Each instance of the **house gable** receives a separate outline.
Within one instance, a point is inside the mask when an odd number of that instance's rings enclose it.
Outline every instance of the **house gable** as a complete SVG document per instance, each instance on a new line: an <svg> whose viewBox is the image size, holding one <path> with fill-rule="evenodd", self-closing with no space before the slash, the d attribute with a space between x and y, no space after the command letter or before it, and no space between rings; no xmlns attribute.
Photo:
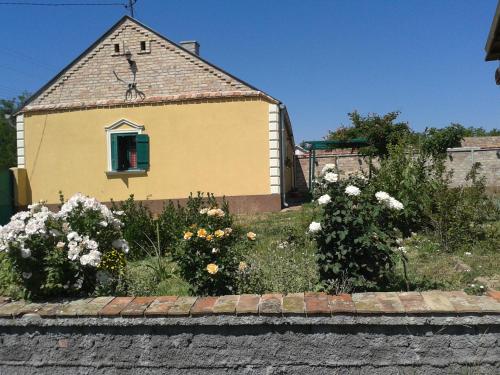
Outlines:
<svg viewBox="0 0 500 375"><path fill-rule="evenodd" d="M28 101L22 111L96 106L103 105L115 105L157 102L195 98L247 96L263 96L272 102L279 102L264 93L206 61L129 17L124 17L87 50L32 97Z"/></svg>

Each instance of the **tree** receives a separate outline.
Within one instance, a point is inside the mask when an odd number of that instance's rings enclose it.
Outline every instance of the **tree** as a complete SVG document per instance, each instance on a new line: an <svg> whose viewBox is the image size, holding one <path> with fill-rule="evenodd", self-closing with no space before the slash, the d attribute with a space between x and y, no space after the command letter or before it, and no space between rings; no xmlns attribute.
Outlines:
<svg viewBox="0 0 500 375"><path fill-rule="evenodd" d="M464 135L464 137L474 137L495 136L500 136L500 129L494 128L490 130L485 130L484 128L480 127L471 127L473 126L465 128Z"/></svg>
<svg viewBox="0 0 500 375"><path fill-rule="evenodd" d="M413 134L407 122L396 122L400 112L396 111L388 113L382 116L375 114L369 114L365 116L360 115L356 110L348 115L352 124L348 127L343 126L333 132L331 130L326 138L329 140L340 140L345 141L356 138L367 138L368 145L360 149L360 153L366 156L375 157L375 156L385 158L388 154L388 146L397 144L402 139L409 137Z"/></svg>
<svg viewBox="0 0 500 375"><path fill-rule="evenodd" d="M430 156L436 158L441 158L445 156L448 148L456 147L460 147L462 141L467 131L461 124L453 123L450 125L441 129L433 128L426 128L421 138L421 150L424 155Z"/></svg>
<svg viewBox="0 0 500 375"><path fill-rule="evenodd" d="M22 104L29 95L29 94L25 92L17 97L9 100L5 99L0 99L0 168L7 168L16 166L17 162L16 157L16 135L15 120L13 115L22 105Z"/></svg>

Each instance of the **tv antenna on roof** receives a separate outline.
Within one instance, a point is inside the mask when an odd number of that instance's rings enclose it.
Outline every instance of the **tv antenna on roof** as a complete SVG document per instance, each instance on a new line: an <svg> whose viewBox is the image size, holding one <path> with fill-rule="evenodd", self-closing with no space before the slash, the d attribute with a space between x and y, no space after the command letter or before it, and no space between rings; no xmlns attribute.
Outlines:
<svg viewBox="0 0 500 375"><path fill-rule="evenodd" d="M126 9L128 9L132 18L134 18L134 6L137 2L139 0L128 0L128 4L124 5Z"/></svg>

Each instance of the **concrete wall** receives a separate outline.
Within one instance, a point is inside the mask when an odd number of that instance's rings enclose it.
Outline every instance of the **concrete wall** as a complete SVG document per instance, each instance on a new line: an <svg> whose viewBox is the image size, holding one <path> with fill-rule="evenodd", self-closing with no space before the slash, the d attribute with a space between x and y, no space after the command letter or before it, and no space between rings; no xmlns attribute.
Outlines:
<svg viewBox="0 0 500 375"><path fill-rule="evenodd" d="M456 186L464 183L467 174L475 162L481 163L482 169L482 173L486 178L486 184L490 190L497 190L500 186L500 158L496 153L500 151L500 147L491 147L486 149L476 148L464 148L449 149L446 168L454 170L452 185ZM325 153L316 156L316 175L319 175L323 166L330 163L337 165L341 175L344 176L362 171L367 172L368 168L367 161L357 154L331 154ZM308 186L309 164L309 158L306 156L297 156L296 168L297 184L297 188L302 191L306 191Z"/></svg>
<svg viewBox="0 0 500 375"><path fill-rule="evenodd" d="M144 375L149 374L284 374L288 375L299 374L360 374L379 375L402 374L422 375L447 374L500 374L500 319L496 316L431 316L415 317L395 316L361 317L339 316L331 318L313 317L247 317L213 316L196 318L68 319L37 319L26 316L20 320L0 319L0 374L37 374L41 375L96 374Z"/></svg>

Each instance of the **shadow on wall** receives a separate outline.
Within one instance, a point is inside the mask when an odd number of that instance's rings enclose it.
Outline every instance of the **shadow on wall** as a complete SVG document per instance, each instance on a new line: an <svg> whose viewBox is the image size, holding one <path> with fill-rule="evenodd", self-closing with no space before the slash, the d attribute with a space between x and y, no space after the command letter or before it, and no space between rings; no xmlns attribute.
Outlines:
<svg viewBox="0 0 500 375"><path fill-rule="evenodd" d="M13 205L15 210L20 210L25 209L28 205L32 203L32 192L31 187L26 169L22 168L10 168L10 177L12 182L13 200Z"/></svg>

